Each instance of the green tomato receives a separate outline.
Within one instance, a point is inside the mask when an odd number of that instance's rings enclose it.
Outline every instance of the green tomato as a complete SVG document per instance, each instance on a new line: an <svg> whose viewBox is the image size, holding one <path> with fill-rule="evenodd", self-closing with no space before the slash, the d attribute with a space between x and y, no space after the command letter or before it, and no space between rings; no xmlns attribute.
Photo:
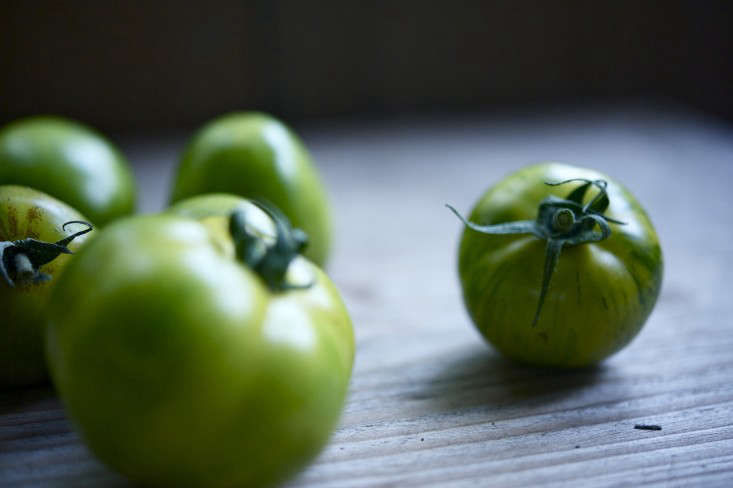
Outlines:
<svg viewBox="0 0 733 488"><path fill-rule="evenodd" d="M545 366L578 367L596 363L624 347L640 330L653 308L661 287L663 268L661 247L650 219L635 198L618 183L597 171L559 164L550 163L527 167L509 176L486 191L472 210L461 238L458 267L465 305L476 327L486 340L507 356L525 362ZM545 183L563 183L553 187Z"/></svg>
<svg viewBox="0 0 733 488"><path fill-rule="evenodd" d="M325 190L308 153L300 139L282 123L270 116L259 113L245 112L225 115L208 123L190 141L180 161L171 196L171 203L200 194L221 192L269 201L281 209L295 226L304 230L310 237L311 243L305 255L317 264L324 265L329 252L331 236L331 218Z"/></svg>
<svg viewBox="0 0 733 488"><path fill-rule="evenodd" d="M85 221L83 216L71 207L39 191L25 187L8 185L0 187L0 386L21 386L40 382L48 377L44 357L44 336L45 312L50 291L58 276L72 256L52 248L49 256L46 243L54 243L68 238L72 231L86 230L87 226L75 224L64 226L69 221ZM88 236L80 236L68 245L69 250L77 250ZM31 259L25 261L27 278L17 260L24 256ZM33 263L39 259L43 262L50 258L49 262ZM25 239L33 239L40 242L29 241Z"/></svg>
<svg viewBox="0 0 733 488"><path fill-rule="evenodd" d="M123 155L102 135L90 128L77 122L57 117L39 116L14 121L0 130L0 184L12 184L33 187L69 204L88 217L96 225L102 226L117 218L133 213L135 209L136 190L132 173Z"/></svg>
<svg viewBox="0 0 733 488"><path fill-rule="evenodd" d="M144 485L225 487L273 485L296 473L321 450L336 424L345 399L354 355L353 331L349 316L334 285L319 268L303 257L277 253L298 239L280 239L279 228L256 206L245 201L230 218L213 216L198 220L168 214L134 217L110 225L80 252L64 274L52 298L47 339L47 353L54 381L69 415L94 453L108 465ZM271 286L264 270L269 267L283 270L279 286ZM235 220L234 215L246 215L246 226Z"/></svg>

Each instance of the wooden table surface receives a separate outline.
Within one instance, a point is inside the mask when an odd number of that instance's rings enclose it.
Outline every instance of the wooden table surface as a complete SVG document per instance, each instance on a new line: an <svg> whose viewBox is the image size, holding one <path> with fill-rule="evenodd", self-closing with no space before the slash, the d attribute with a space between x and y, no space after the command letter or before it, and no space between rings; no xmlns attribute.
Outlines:
<svg viewBox="0 0 733 488"><path fill-rule="evenodd" d="M333 122L298 128L315 156L330 191L335 215L335 247L328 271L342 291L356 328L357 356L348 401L340 424L327 447L312 465L287 487L449 486L733 486L733 303L730 284L733 256L733 129L699 114L649 107L594 107L581 111L517 115L341 124ZM666 266L662 294L646 326L632 344L594 369L562 372L530 368L504 360L480 339L462 306L455 265L460 224L442 205L449 201L465 212L487 186L524 164L550 159L598 168L626 184L648 210L661 238ZM73 432L50 387L0 393L0 486L130 486L94 459ZM171 170L183 139L152 137L121 142L134 164L142 190L141 207L147 212L161 208L166 198ZM638 423L661 425L660 431L635 430Z"/></svg>

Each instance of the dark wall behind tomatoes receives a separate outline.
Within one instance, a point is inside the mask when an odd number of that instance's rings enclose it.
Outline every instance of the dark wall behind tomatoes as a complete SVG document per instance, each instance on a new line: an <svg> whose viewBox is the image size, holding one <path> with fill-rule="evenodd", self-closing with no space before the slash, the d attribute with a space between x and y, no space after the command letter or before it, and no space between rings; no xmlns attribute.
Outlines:
<svg viewBox="0 0 733 488"><path fill-rule="evenodd" d="M0 123L25 114L53 112L77 118L104 129L136 131L152 128L192 127L218 114L237 108L258 108L292 119L337 115L384 115L414 111L490 109L534 103L647 96L669 98L733 119L733 44L727 28L733 20L730 2L669 0L664 2L610 1L431 2L416 0L388 2L265 0L247 2L212 0L204 2L68 2L8 0L0 4Z"/></svg>

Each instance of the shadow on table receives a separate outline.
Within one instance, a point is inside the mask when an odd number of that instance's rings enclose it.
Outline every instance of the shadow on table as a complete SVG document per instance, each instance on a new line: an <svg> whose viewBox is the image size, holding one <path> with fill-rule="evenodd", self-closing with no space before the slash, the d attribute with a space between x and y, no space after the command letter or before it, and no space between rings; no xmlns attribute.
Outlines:
<svg viewBox="0 0 733 488"><path fill-rule="evenodd" d="M437 373L426 381L423 388L411 392L408 399L429 402L436 413L474 408L489 409L499 412L503 409L520 410L528 412L540 407L546 409L553 404L565 406L582 400L581 396L598 394L597 387L610 377L612 368L603 365L573 370L534 367L509 360L482 344L461 347L437 369Z"/></svg>
<svg viewBox="0 0 733 488"><path fill-rule="evenodd" d="M42 409L48 410L56 408L60 410L62 408L53 388L50 384L42 384L42 385L27 387L14 387L0 390L0 416Z"/></svg>
<svg viewBox="0 0 733 488"><path fill-rule="evenodd" d="M78 478L63 480L53 486L59 488L80 488L84 487L107 488L143 488L143 485L136 484L110 471L100 471L106 468L101 468L97 470L90 470L86 472L79 473Z"/></svg>

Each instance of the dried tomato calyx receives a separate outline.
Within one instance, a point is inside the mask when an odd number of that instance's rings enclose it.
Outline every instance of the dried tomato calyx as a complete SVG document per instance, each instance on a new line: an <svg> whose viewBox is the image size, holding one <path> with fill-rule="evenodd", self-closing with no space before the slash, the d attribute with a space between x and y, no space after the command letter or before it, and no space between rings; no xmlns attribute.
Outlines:
<svg viewBox="0 0 733 488"><path fill-rule="evenodd" d="M14 287L17 283L37 283L48 281L51 277L47 274L41 272L40 267L52 261L61 254L73 254L67 246L76 238L93 230L93 226L87 222L81 221L68 221L61 226L64 231L69 224L81 224L87 226L87 228L70 235L58 241L52 243L30 238L12 241L0 241L0 275L9 286Z"/></svg>

